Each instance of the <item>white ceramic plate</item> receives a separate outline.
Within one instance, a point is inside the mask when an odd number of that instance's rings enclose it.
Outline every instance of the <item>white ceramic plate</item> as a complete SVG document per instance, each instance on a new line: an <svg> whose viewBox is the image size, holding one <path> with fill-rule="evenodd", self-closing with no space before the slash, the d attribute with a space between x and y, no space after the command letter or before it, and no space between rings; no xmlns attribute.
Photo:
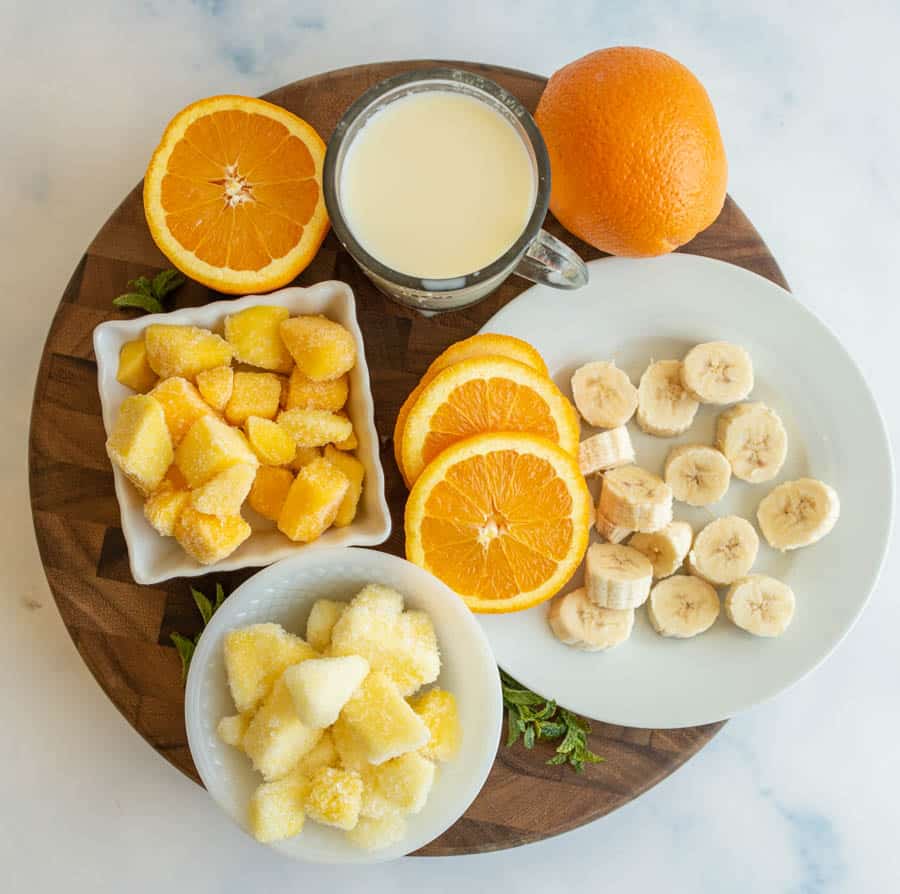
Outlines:
<svg viewBox="0 0 900 894"><path fill-rule="evenodd" d="M366 481L357 517L346 527L330 529L311 544L292 543L268 520L261 517L246 505L242 511L254 532L234 553L218 563L202 566L185 553L173 538L162 538L144 518L142 497L116 466L114 470L115 487L132 575L138 584L151 584L174 577L189 577L268 564L300 552L332 546L368 546L382 543L390 533L391 519L384 495L384 481L363 339L356 318L353 291L343 282L327 281L309 288L291 287L269 294L215 302L199 307L187 308L163 315L147 315L128 320L106 322L95 328L93 341L98 368L98 383L105 429L110 432L121 402L134 392L116 380L119 350L125 342L139 338L146 327L154 323L201 326L222 333L226 316L256 305L275 305L288 308L291 314L322 314L346 327L354 337L359 361L350 373L350 393L346 409L360 440L357 454L366 468Z"/></svg>
<svg viewBox="0 0 900 894"><path fill-rule="evenodd" d="M347 601L369 582L394 587L406 597L406 607L425 610L432 619L442 656L442 668L437 684L456 695L463 737L460 752L453 761L439 765L433 788L421 813L408 818L406 837L394 846L371 853L356 848L340 831L307 821L300 835L270 846L291 858L315 862L381 862L412 852L439 836L463 814L483 786L492 765L499 740L502 712L499 676L489 644L473 615L450 589L427 572L398 557L366 549L332 549L298 554L255 574L229 596L204 631L191 662L185 697L185 715L189 746L197 769L210 795L242 828L246 828L247 805L254 789L262 781L244 754L220 741L215 733L219 719L235 711L227 686L222 649L223 635L230 629L271 620L302 636L311 605L318 597Z"/></svg>
<svg viewBox="0 0 900 894"><path fill-rule="evenodd" d="M570 374L579 366L593 359L614 359L636 383L650 359L680 358L697 342L726 339L747 347L755 364L756 385L750 399L765 401L781 415L790 437L787 462L775 481L754 486L734 479L725 498L710 511L676 503L675 517L690 521L696 530L713 517L735 513L754 521L757 503L779 482L809 475L830 483L840 494L842 514L834 530L817 545L780 555L763 542L754 570L784 579L797 593L797 609L792 625L781 639L767 640L746 634L721 615L710 631L690 640L663 639L652 630L644 607L639 609L630 641L606 653L583 653L555 641L546 624L546 604L518 614L480 617L500 665L527 686L586 716L615 724L649 728L673 728L719 721L775 695L816 667L851 629L875 584L889 541L893 500L893 468L884 424L863 376L834 335L793 296L764 279L733 265L696 256L676 254L653 260L604 259L590 264L590 285L566 294L536 286L503 308L482 331L507 333L531 341L543 355L558 385L571 397ZM633 422L629 425L639 464L661 475L664 458L672 445L689 442L712 443L717 408L702 406L690 431L679 438L659 439L642 434Z"/></svg>

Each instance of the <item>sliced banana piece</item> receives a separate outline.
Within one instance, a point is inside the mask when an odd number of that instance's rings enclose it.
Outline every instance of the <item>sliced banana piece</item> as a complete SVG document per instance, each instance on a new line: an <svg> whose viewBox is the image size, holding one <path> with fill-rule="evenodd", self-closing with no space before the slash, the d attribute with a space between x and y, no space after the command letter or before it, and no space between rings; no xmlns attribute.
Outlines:
<svg viewBox="0 0 900 894"><path fill-rule="evenodd" d="M687 557L687 566L691 573L707 581L714 586L726 586L747 575L756 559L759 546L759 539L753 526L746 520L737 516L726 516L710 522L698 533Z"/></svg>
<svg viewBox="0 0 900 894"><path fill-rule="evenodd" d="M706 445L688 444L674 447L669 453L665 463L664 474L665 481L671 488L675 499L693 506L707 506L720 500L728 490L731 476L731 466L728 460L720 450Z"/></svg>
<svg viewBox="0 0 900 894"><path fill-rule="evenodd" d="M635 455L628 429L620 426L594 435L580 442L578 459L581 473L586 477L611 469L633 463Z"/></svg>
<svg viewBox="0 0 900 894"><path fill-rule="evenodd" d="M757 512L757 519L763 534L770 546L781 551L794 549L812 544L820 540L832 530L840 515L840 503L837 491L820 480L805 478L783 483L774 488L760 503Z"/></svg>
<svg viewBox="0 0 900 894"><path fill-rule="evenodd" d="M750 394L754 385L754 377L752 361L746 350L738 345L726 342L710 342L697 345L689 351L682 362L681 377L683 385L692 397L702 403L717 404L728 404L743 400Z"/></svg>
<svg viewBox="0 0 900 894"><path fill-rule="evenodd" d="M579 412L588 424L601 428L613 428L625 425L633 416L638 405L638 392L626 374L612 362L596 361L581 366L572 376L571 383L574 401Z"/></svg>
<svg viewBox="0 0 900 894"><path fill-rule="evenodd" d="M602 607L618 609L634 608L646 601L652 581L652 565L645 555L630 547L619 545L594 543L588 548L585 565L585 588L588 599Z"/></svg>
<svg viewBox="0 0 900 894"><path fill-rule="evenodd" d="M630 465L607 471L604 475L597 510L598 516L602 515L614 525L634 531L651 532L664 528L672 519L672 489L657 476L637 466Z"/></svg>
<svg viewBox="0 0 900 894"><path fill-rule="evenodd" d="M595 513L595 527L599 534L608 542L614 544L620 543L634 533L632 529L624 527L617 526L603 515L598 508Z"/></svg>
<svg viewBox="0 0 900 894"><path fill-rule="evenodd" d="M717 592L709 583L691 575L675 575L658 582L651 591L648 603L648 617L655 630L663 636L678 638L688 638L704 632L711 627L719 615L720 604Z"/></svg>
<svg viewBox="0 0 900 894"><path fill-rule="evenodd" d="M788 443L787 433L778 414L761 401L739 404L721 413L717 420L716 445L730 462L734 477L753 483L769 481L778 474L786 458Z"/></svg>
<svg viewBox="0 0 900 894"><path fill-rule="evenodd" d="M682 565L691 546L693 535L691 525L683 521L673 521L660 531L652 533L636 533L630 539L628 545L642 553L650 560L653 568L653 576L658 579L670 576Z"/></svg>
<svg viewBox="0 0 900 894"><path fill-rule="evenodd" d="M620 644L629 638L634 625L634 610L605 608L593 603L587 596L585 588L580 588L556 597L551 603L548 614L548 623L555 636L563 643L585 651L601 651Z"/></svg>
<svg viewBox="0 0 900 894"><path fill-rule="evenodd" d="M693 423L699 404L685 389L681 380L681 360L665 360L651 363L641 377L638 390L637 422L641 429L652 436L670 437L684 433Z"/></svg>
<svg viewBox="0 0 900 894"><path fill-rule="evenodd" d="M760 574L755 574L740 579L734 582L727 592L724 601L725 614L735 625L756 636L769 637L777 637L784 633L791 622L795 608L795 596L790 587L775 578Z"/></svg>

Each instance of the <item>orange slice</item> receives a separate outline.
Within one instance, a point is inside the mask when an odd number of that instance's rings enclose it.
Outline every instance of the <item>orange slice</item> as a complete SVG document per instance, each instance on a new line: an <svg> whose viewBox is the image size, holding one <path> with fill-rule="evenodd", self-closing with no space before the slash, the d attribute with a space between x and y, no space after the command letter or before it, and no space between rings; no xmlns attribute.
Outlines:
<svg viewBox="0 0 900 894"><path fill-rule="evenodd" d="M579 421L574 408L550 379L526 365L504 357L489 356L463 360L441 371L423 387L408 414L401 440L401 469L413 484L427 464L445 449L458 441L476 434L523 431L543 436L558 444L568 453L576 454L579 438Z"/></svg>
<svg viewBox="0 0 900 894"><path fill-rule="evenodd" d="M521 610L545 601L561 589L579 565L587 548L592 510L591 497L575 459L551 441L528 433L494 433L467 438L446 449L422 473L412 490L405 510L406 558L437 576L458 593L473 611L497 613Z"/></svg>
<svg viewBox="0 0 900 894"><path fill-rule="evenodd" d="M154 241L174 266L190 277L220 292L245 294L269 291L289 282L310 263L328 231L329 223L322 192L322 170L326 146L310 124L277 106L261 100L225 94L201 100L180 111L169 124L147 168L143 194L145 214Z"/></svg>

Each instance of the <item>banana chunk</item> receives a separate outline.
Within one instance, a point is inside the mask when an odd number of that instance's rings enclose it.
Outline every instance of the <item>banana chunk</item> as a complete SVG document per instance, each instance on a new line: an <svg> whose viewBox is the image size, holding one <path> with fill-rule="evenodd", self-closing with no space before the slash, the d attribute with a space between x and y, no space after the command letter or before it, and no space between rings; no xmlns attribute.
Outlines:
<svg viewBox="0 0 900 894"><path fill-rule="evenodd" d="M778 414L762 402L751 402L736 405L720 414L717 422L716 445L729 461L734 476L747 482L758 483L770 480L778 474L786 458L788 443L787 433Z"/></svg>
<svg viewBox="0 0 900 894"><path fill-rule="evenodd" d="M702 403L715 404L728 404L744 400L754 388L754 377L752 361L745 348L727 342L710 342L697 345L689 351L682 362L681 376L684 387L692 397Z"/></svg>
<svg viewBox="0 0 900 894"><path fill-rule="evenodd" d="M712 586L699 578L688 575L675 575L658 582L652 589L648 603L648 617L656 632L664 636L678 638L689 638L704 632L715 623L720 611L720 604L718 595Z"/></svg>
<svg viewBox="0 0 900 894"><path fill-rule="evenodd" d="M756 574L739 579L732 584L725 597L724 608L726 616L737 626L751 634L763 637L777 637L784 633L791 622L795 608L795 597L791 588L782 582L766 575Z"/></svg>
<svg viewBox="0 0 900 894"><path fill-rule="evenodd" d="M615 609L602 607L589 600L585 588L580 588L563 595L557 596L551 603L548 614L548 623L554 635L563 643L584 651L602 651L616 646L627 640L632 632L634 621L634 612L633 608Z"/></svg>
<svg viewBox="0 0 900 894"><path fill-rule="evenodd" d="M721 499L728 490L731 476L731 466L728 460L720 450L706 445L688 444L675 447L669 453L665 463L664 474L665 481L671 488L675 499L697 507L710 505Z"/></svg>
<svg viewBox="0 0 900 894"><path fill-rule="evenodd" d="M628 546L594 543L588 549L585 564L585 590L588 599L598 606L617 609L635 608L646 601L652 581L652 565L645 555Z"/></svg>
<svg viewBox="0 0 900 894"><path fill-rule="evenodd" d="M759 539L753 526L746 520L737 516L727 516L712 521L699 532L687 557L687 566L690 572L715 586L727 586L748 574L757 556L759 545Z"/></svg>
<svg viewBox="0 0 900 894"><path fill-rule="evenodd" d="M638 392L626 374L612 362L596 361L581 366L572 376L571 385L574 401L579 412L588 424L601 428L614 428L625 425L633 416L638 405Z"/></svg>
<svg viewBox="0 0 900 894"><path fill-rule="evenodd" d="M672 575L683 563L691 546L693 535L691 525L683 521L674 521L660 531L652 533L636 533L630 539L628 545L642 553L648 558L652 565L654 578L660 579Z"/></svg>
<svg viewBox="0 0 900 894"><path fill-rule="evenodd" d="M677 360L665 360L651 363L641 377L638 390L637 424L645 433L662 437L671 437L685 432L693 423L699 404L684 388L681 377L682 362Z"/></svg>
<svg viewBox="0 0 900 894"><path fill-rule="evenodd" d="M651 532L664 528L672 519L672 489L657 476L637 466L631 465L607 471L604 475L596 515L602 516L614 525L634 531Z"/></svg>
<svg viewBox="0 0 900 894"><path fill-rule="evenodd" d="M578 458L581 473L586 477L611 469L634 463L635 455L628 429L620 426L594 435L580 443Z"/></svg>
<svg viewBox="0 0 900 894"><path fill-rule="evenodd" d="M608 542L614 544L620 543L634 533L632 529L618 526L605 517L598 509L595 512L595 527L599 534Z"/></svg>
<svg viewBox="0 0 900 894"><path fill-rule="evenodd" d="M760 503L757 512L757 519L763 534L769 545L778 550L785 551L813 544L828 534L837 522L840 512L840 501L837 493L832 487L816 479L805 478L783 483L774 488Z"/></svg>

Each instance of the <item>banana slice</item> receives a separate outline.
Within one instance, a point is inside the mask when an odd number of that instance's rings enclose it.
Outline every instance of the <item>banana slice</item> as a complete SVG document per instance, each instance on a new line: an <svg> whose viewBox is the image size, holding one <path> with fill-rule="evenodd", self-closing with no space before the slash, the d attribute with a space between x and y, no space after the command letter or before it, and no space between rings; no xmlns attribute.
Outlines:
<svg viewBox="0 0 900 894"><path fill-rule="evenodd" d="M578 456L580 471L586 477L610 469L633 463L635 458L635 454L627 428L621 426L593 435L580 443Z"/></svg>
<svg viewBox="0 0 900 894"><path fill-rule="evenodd" d="M726 342L711 342L697 345L689 351L682 362L681 377L684 387L692 397L702 403L717 404L728 404L743 400L750 394L754 385L754 377L752 361L746 350L740 346Z"/></svg>
<svg viewBox="0 0 900 894"><path fill-rule="evenodd" d="M687 566L690 572L715 586L726 586L747 575L758 555L759 539L753 526L746 520L737 516L727 516L712 521L699 532L687 557Z"/></svg>
<svg viewBox="0 0 900 894"><path fill-rule="evenodd" d="M706 445L688 444L674 447L670 452L666 460L664 472L665 481L672 489L674 498L693 506L706 506L716 502L724 496L729 486L731 474L731 466L724 454L717 449Z"/></svg>
<svg viewBox="0 0 900 894"><path fill-rule="evenodd" d="M637 423L644 432L655 436L670 437L684 433L693 423L699 404L685 389L681 380L682 361L674 360L652 362L641 376L638 391Z"/></svg>
<svg viewBox="0 0 900 894"><path fill-rule="evenodd" d="M548 614L548 623L554 635L563 643L585 651L601 651L620 644L629 638L634 625L634 610L604 608L590 601L584 588L580 588L555 598L552 602Z"/></svg>
<svg viewBox="0 0 900 894"><path fill-rule="evenodd" d="M674 521L658 532L652 533L635 533L627 544L642 553L650 560L653 568L653 576L658 579L670 576L681 566L691 546L693 532L690 525L683 521Z"/></svg>
<svg viewBox="0 0 900 894"><path fill-rule="evenodd" d="M621 543L630 535L634 533L632 529L618 526L611 522L600 512L599 507L595 512L595 527L598 532L604 539L610 543L615 544Z"/></svg>
<svg viewBox="0 0 900 894"><path fill-rule="evenodd" d="M704 632L715 622L719 614L720 606L718 595L712 586L699 578L687 575L675 575L658 582L652 589L648 603L648 617L656 632L666 637L688 638Z"/></svg>
<svg viewBox="0 0 900 894"><path fill-rule="evenodd" d="M760 503L757 512L757 519L763 534L770 546L781 551L794 549L812 544L820 540L832 530L840 515L840 502L837 492L828 485L816 479L805 478L783 483L774 488Z"/></svg>
<svg viewBox="0 0 900 894"><path fill-rule="evenodd" d="M607 471L604 475L597 510L598 518L601 514L614 525L634 531L651 532L664 528L672 519L672 489L657 476L637 466L630 465Z"/></svg>
<svg viewBox="0 0 900 894"><path fill-rule="evenodd" d="M776 412L760 401L736 405L720 415L717 422L716 445L729 461L735 477L753 483L769 481L778 474L786 458L788 443L787 434L780 418Z"/></svg>
<svg viewBox="0 0 900 894"><path fill-rule="evenodd" d="M638 607L647 599L652 581L652 565L645 555L627 546L595 543L588 548L585 565L585 589L588 598L597 605L607 608L621 609Z"/></svg>
<svg viewBox="0 0 900 894"><path fill-rule="evenodd" d="M633 416L638 405L638 392L626 374L612 362L598 361L583 365L572 375L571 384L574 401L579 412L588 424L601 428L613 428L625 425Z"/></svg>
<svg viewBox="0 0 900 894"><path fill-rule="evenodd" d="M787 629L793 617L795 606L795 597L793 591L784 583L766 575L756 574L739 579L732 584L725 597L724 604L725 614L735 625L756 636L769 637L778 637Z"/></svg>

